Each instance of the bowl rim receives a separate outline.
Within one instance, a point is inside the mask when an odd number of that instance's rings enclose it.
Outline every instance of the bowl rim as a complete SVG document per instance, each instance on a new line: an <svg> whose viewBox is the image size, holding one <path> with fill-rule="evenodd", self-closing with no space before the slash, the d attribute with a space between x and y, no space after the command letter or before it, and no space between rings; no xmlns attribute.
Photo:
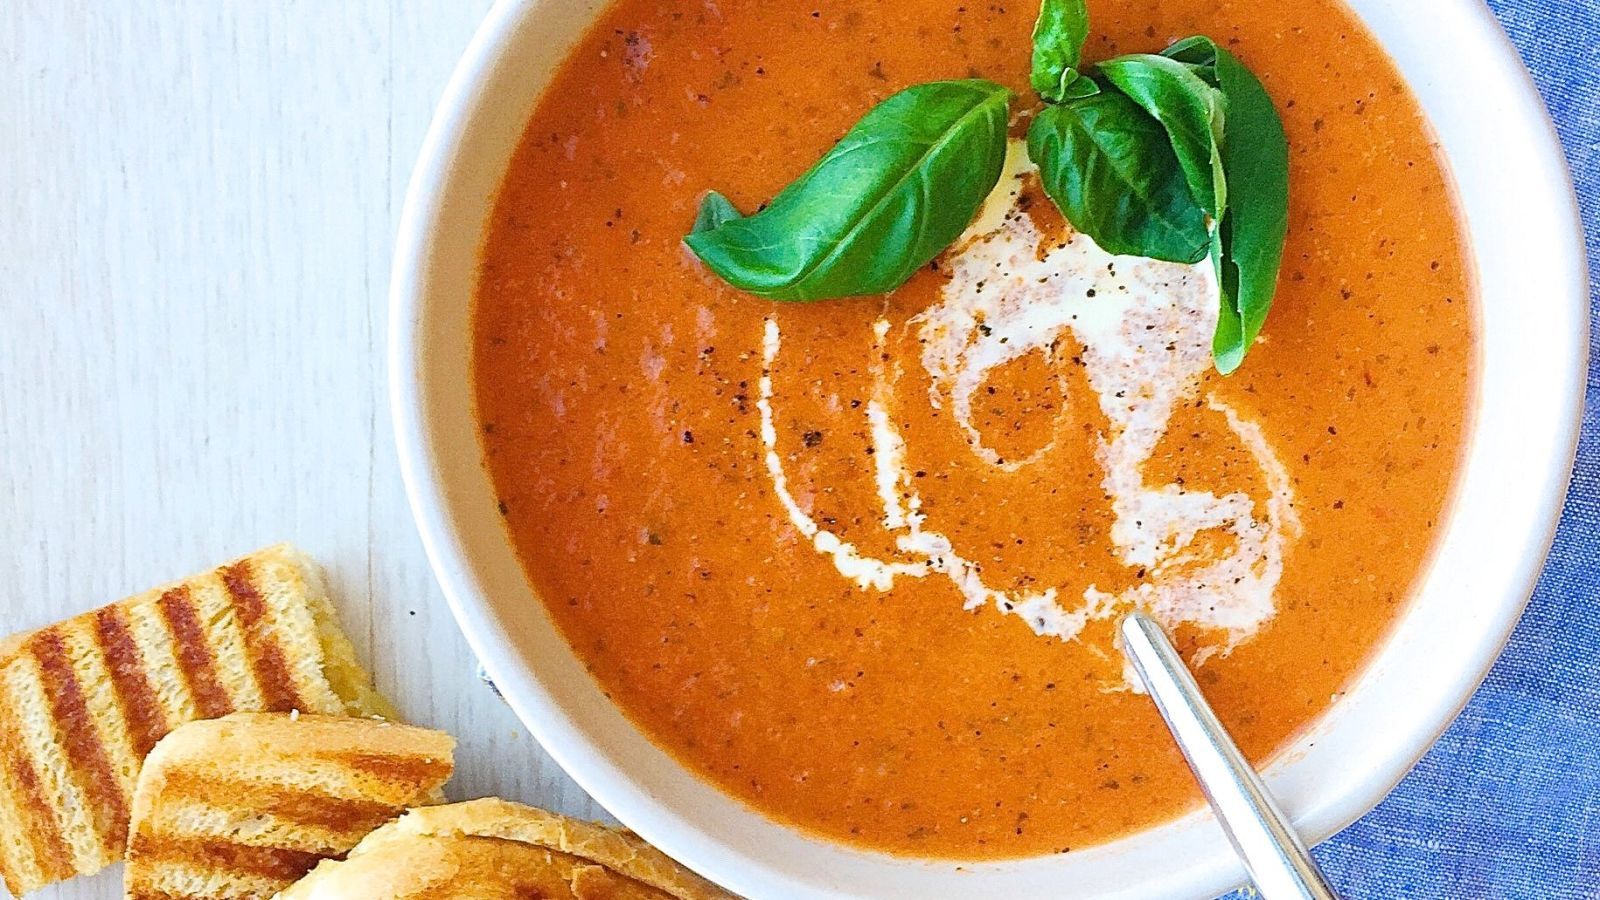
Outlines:
<svg viewBox="0 0 1600 900"><path fill-rule="evenodd" d="M447 181L467 142L477 100L529 16L564 0L496 0L458 63L437 106L411 176L400 218L391 273L388 352L390 406L402 479L427 557L456 621L472 649L513 710L550 756L600 804L671 855L727 886L753 896L829 893L774 871L740 871L744 860L722 843L695 832L693 823L642 790L629 773L596 748L537 674L517 662L521 656L505 623L498 617L449 514L451 490L441 472L439 443L426 415L423 352L428 340L422 313L429 292L430 260L437 231L448 212ZM1343 792L1312 809L1296 811L1295 820L1314 842L1340 830L1378 804L1447 729L1474 694L1508 640L1534 588L1555 535L1575 459L1587 379L1589 286L1582 222L1565 155L1535 83L1487 5L1477 0L1426 0L1414 6L1444 8L1459 14L1452 24L1485 41L1494 52L1476 63L1483 75L1501 80L1520 118L1503 127L1526 129L1539 162L1536 183L1569 239L1550 248L1563 311L1575 323L1565 347L1551 355L1564 389L1558 400L1566 412L1554 422L1535 517L1541 528L1522 536L1517 564L1505 580L1519 586L1519 599L1501 604L1496 618L1477 634L1472 650L1424 725L1411 727L1369 771L1346 776ZM1243 879L1236 860L1211 860L1154 887L1172 895L1222 889ZM1265 767L1270 775L1283 761L1282 754Z"/></svg>

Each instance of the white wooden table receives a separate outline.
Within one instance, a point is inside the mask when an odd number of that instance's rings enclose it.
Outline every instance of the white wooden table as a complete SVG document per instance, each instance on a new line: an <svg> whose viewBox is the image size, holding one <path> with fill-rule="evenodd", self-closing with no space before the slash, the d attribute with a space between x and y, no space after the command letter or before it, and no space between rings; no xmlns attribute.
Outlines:
<svg viewBox="0 0 1600 900"><path fill-rule="evenodd" d="M391 246L406 180L442 87L489 0L6 0L0 8L0 451L0 634L41 625L280 540L292 540L326 565L343 620L382 688L413 721L449 730L461 739L453 797L497 794L588 816L599 809L549 761L497 697L474 677L475 664L431 576L404 499L389 426L382 351ZM48 900L120 897L120 870L39 894Z"/></svg>

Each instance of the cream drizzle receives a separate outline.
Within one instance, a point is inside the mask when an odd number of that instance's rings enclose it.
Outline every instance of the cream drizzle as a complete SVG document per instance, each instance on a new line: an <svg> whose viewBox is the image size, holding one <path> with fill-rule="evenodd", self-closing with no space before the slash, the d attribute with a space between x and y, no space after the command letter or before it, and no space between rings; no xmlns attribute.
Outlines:
<svg viewBox="0 0 1600 900"><path fill-rule="evenodd" d="M946 576L959 589L969 610L987 605L1022 618L1037 635L1075 639L1087 623L1138 606L1169 626L1188 623L1225 632L1224 644L1203 649L1195 661L1229 651L1271 618L1287 545L1300 533L1290 478L1258 425L1213 395L1203 401L1222 416L1259 467L1267 488L1262 517L1250 495L1190 490L1178 484L1148 485L1143 472L1180 402L1194 402L1210 360L1210 337L1216 321L1216 285L1209 262L1191 266L1107 254L1082 234L1040 254L1041 234L1015 204L1031 166L1013 145L1006 172L976 222L945 260L951 277L938 302L903 325L916 331L930 383L927 400L936 409L947 405L975 455L986 464L1009 472L1037 463L1053 443L1022 459L1003 459L985 444L972 422L971 399L994 369L1034 352L1051 360L1058 337L1069 331L1081 345L1085 374L1110 428L1098 437L1096 455L1115 518L1109 538L1124 564L1148 572L1139 586L1114 595L1091 586L1077 603L1064 604L1053 586L1040 591L1002 591L985 584L981 566L961 556L947 536L929 525L905 463L905 444L891 416L899 377L882 362L893 325L884 317L874 322L874 393L865 410L875 449L874 477L885 529L895 536L899 559L869 556L822 527L794 502L777 445L772 374L782 345L777 321L766 319L758 403L766 466L775 493L794 527L861 589L889 590L896 577ZM1231 550L1207 557L1193 548L1195 536L1214 529L1233 536Z"/></svg>

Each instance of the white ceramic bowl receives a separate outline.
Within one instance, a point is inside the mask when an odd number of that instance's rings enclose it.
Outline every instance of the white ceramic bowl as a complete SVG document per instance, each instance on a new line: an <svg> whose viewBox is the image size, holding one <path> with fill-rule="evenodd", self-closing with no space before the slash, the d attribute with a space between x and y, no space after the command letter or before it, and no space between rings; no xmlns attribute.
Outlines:
<svg viewBox="0 0 1600 900"><path fill-rule="evenodd" d="M507 700L549 753L608 810L665 851L735 891L754 897L1208 897L1244 880L1242 870L1209 814L1199 813L1100 847L1049 858L960 866L875 855L828 843L771 822L697 778L646 739L601 693L545 614L505 537L481 456L469 396L469 316L479 250L497 186L544 84L602 4L594 0L501 0L482 25L448 86L417 164L401 222L393 273L390 354L392 400L402 471L430 559L462 629ZM1310 840L1324 839L1374 806L1440 734L1481 681L1519 616L1551 540L1573 457L1585 381L1588 300L1580 220L1557 139L1528 75L1486 8L1476 0L1354 0L1356 10L1397 61L1437 129L1460 189L1481 279L1482 311L1481 396L1459 494L1426 582L1378 656L1343 699L1267 769L1268 781Z"/></svg>

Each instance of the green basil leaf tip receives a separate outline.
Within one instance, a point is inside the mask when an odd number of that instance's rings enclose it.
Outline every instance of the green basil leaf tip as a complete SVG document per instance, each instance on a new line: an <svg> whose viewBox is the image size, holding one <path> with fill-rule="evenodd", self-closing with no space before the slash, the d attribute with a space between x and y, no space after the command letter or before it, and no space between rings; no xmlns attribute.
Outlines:
<svg viewBox="0 0 1600 900"><path fill-rule="evenodd" d="M1010 91L985 79L925 83L901 91L875 106L814 166L776 196L764 210L744 218L719 194L708 194L687 245L715 274L737 288L774 300L803 301L886 292L899 286L959 236L998 180L1004 162Z"/></svg>
<svg viewBox="0 0 1600 900"><path fill-rule="evenodd" d="M1202 69L1201 76L1215 87L1214 72L1219 47L1211 38L1197 35L1177 41L1161 52L1162 56Z"/></svg>
<svg viewBox="0 0 1600 900"><path fill-rule="evenodd" d="M1070 78L1064 77L1061 92L1060 102L1064 103L1091 97L1101 92L1100 86L1090 77L1081 74L1073 71Z"/></svg>
<svg viewBox="0 0 1600 900"><path fill-rule="evenodd" d="M1088 32L1088 14L1084 0L1041 0L1040 12L1034 28L1031 85L1047 101L1060 102L1067 98L1066 89L1074 80Z"/></svg>
<svg viewBox="0 0 1600 900"><path fill-rule="evenodd" d="M1028 133L1029 156L1039 167L1042 186L1075 229L1089 236L1106 252L1191 264L1206 258L1211 243L1205 214L1191 196L1164 128L1124 95L1107 91L1066 105L1046 107L1035 119Z"/></svg>
<svg viewBox="0 0 1600 900"><path fill-rule="evenodd" d="M727 222L739 219L743 216L726 197L715 191L708 191L701 202L696 219L691 229L692 233L696 233L713 230Z"/></svg>

